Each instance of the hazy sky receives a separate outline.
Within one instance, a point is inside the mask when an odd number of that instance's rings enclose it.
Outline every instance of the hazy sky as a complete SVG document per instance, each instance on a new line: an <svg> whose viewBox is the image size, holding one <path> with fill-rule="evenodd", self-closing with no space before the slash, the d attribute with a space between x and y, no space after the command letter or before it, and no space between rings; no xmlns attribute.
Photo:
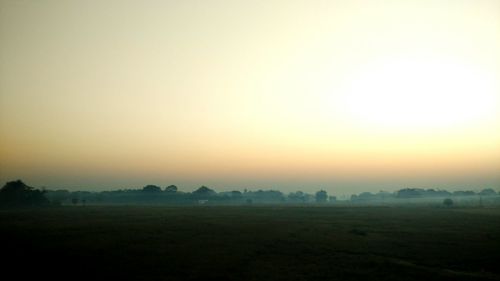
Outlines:
<svg viewBox="0 0 500 281"><path fill-rule="evenodd" d="M500 1L421 1L328 1L256 0L100 1L12 1L0 0L0 180L22 179L35 186L88 189L132 188L151 183L161 185L176 184L185 192L204 184L219 190L254 188L275 188L285 191L325 189L335 195L413 187L460 189L500 188Z"/></svg>

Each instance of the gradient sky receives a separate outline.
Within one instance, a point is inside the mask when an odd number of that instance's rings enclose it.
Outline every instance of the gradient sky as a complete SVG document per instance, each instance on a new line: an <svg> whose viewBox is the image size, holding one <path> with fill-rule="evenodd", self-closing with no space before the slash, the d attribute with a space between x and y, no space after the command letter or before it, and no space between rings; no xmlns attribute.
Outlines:
<svg viewBox="0 0 500 281"><path fill-rule="evenodd" d="M92 190L140 187L150 183L162 185L176 184L186 192L204 184L219 190L273 188L287 192L296 190L313 191L321 188L338 195L366 191L393 190L405 187L464 189L500 188L500 1L374 1L314 1L271 0L259 1L218 0L140 1L0 0L0 181L20 178L34 186Z"/></svg>

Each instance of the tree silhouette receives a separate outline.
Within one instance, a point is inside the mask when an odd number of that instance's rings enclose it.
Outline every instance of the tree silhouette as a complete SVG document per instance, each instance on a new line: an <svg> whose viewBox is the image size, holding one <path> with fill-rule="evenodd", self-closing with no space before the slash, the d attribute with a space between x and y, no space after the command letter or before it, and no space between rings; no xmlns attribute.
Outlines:
<svg viewBox="0 0 500 281"><path fill-rule="evenodd" d="M298 192L292 192L288 194L288 199L292 202L298 202L302 203L306 202L307 198L307 196L304 192L300 191L296 191Z"/></svg>
<svg viewBox="0 0 500 281"><path fill-rule="evenodd" d="M242 193L240 191L234 190L235 191L231 191L231 197L234 198L240 198L242 197Z"/></svg>
<svg viewBox="0 0 500 281"><path fill-rule="evenodd" d="M447 207L451 207L453 204L453 200L449 198L447 198L443 200L443 204Z"/></svg>
<svg viewBox="0 0 500 281"><path fill-rule="evenodd" d="M326 191L322 190L321 190L317 192L316 192L315 196L317 204L318 203L323 203L327 201L328 196Z"/></svg>
<svg viewBox="0 0 500 281"><path fill-rule="evenodd" d="M494 190L490 188L485 188L487 189L484 189L478 193L479 195L486 196L493 196L497 194Z"/></svg>
<svg viewBox="0 0 500 281"><path fill-rule="evenodd" d="M159 186L153 185L148 185L144 187L143 187L142 191L144 192L153 193L157 192L161 192L161 188Z"/></svg>
<svg viewBox="0 0 500 281"><path fill-rule="evenodd" d="M177 186L173 185L171 185L167 186L164 190L164 192L169 192L173 193L177 192L178 189Z"/></svg>
<svg viewBox="0 0 500 281"><path fill-rule="evenodd" d="M29 186L25 184L20 179L15 181L7 182L0 190L0 205L12 207L16 206L36 206L47 205L49 202L45 195L45 191L41 191Z"/></svg>
<svg viewBox="0 0 500 281"><path fill-rule="evenodd" d="M210 197L216 195L216 192L213 190L205 186L202 186L196 190L192 192L192 196L197 199L202 199Z"/></svg>

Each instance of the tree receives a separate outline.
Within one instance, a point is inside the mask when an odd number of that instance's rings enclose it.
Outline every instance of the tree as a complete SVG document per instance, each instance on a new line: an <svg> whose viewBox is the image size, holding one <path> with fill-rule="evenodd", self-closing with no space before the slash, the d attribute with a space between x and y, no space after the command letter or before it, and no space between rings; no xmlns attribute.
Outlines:
<svg viewBox="0 0 500 281"><path fill-rule="evenodd" d="M322 190L321 190L317 192L316 192L315 196L317 204L318 203L323 203L327 201L328 196L326 191Z"/></svg>
<svg viewBox="0 0 500 281"><path fill-rule="evenodd" d="M294 202L298 202L303 203L307 201L307 194L301 191L296 191L298 192L293 192L289 193L288 197L289 201Z"/></svg>
<svg viewBox="0 0 500 281"><path fill-rule="evenodd" d="M12 207L16 206L36 206L47 205L49 202L45 195L45 191L38 190L26 185L20 180L8 182L0 189L0 206L8 206Z"/></svg>
<svg viewBox="0 0 500 281"><path fill-rule="evenodd" d="M217 193L213 190L205 186L202 186L196 190L192 192L192 195L196 197L197 198L204 198L212 196L216 194Z"/></svg>
<svg viewBox="0 0 500 281"><path fill-rule="evenodd" d="M424 189L412 188L405 188L407 189L402 189L396 192L396 197L399 198L415 198L422 197L425 192L425 190Z"/></svg>
<svg viewBox="0 0 500 281"><path fill-rule="evenodd" d="M447 207L451 207L453 204L453 200L449 198L447 198L443 200L443 204Z"/></svg>
<svg viewBox="0 0 500 281"><path fill-rule="evenodd" d="M75 205L78 204L79 200L78 198L77 198L72 198L71 202L73 202L71 203Z"/></svg>
<svg viewBox="0 0 500 281"><path fill-rule="evenodd" d="M152 193L161 192L161 188L159 186L153 185L148 185L144 187L143 187L142 191L145 192Z"/></svg>
<svg viewBox="0 0 500 281"><path fill-rule="evenodd" d="M240 198L242 197L242 193L240 191L234 190L235 191L231 191L231 197L234 198Z"/></svg>
<svg viewBox="0 0 500 281"><path fill-rule="evenodd" d="M260 189L256 191L248 191L244 193L244 197L252 199L255 203L276 203L283 202L285 199L283 193L277 190L262 190Z"/></svg>
<svg viewBox="0 0 500 281"><path fill-rule="evenodd" d="M167 186L164 190L164 192L168 192L173 193L177 192L178 189L177 186L173 185L171 185Z"/></svg>
<svg viewBox="0 0 500 281"><path fill-rule="evenodd" d="M457 191L453 192L453 195L456 196L473 196L477 194L473 191L467 190L469 191Z"/></svg>
<svg viewBox="0 0 500 281"><path fill-rule="evenodd" d="M496 193L493 189L489 188L485 188L487 189L483 189L480 193L479 191L479 195L486 196L492 196L496 195Z"/></svg>

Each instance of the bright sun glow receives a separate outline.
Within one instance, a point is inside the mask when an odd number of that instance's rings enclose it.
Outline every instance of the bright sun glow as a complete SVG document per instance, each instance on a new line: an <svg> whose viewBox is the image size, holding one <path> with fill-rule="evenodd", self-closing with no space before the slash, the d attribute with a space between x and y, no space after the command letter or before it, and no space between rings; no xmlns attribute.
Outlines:
<svg viewBox="0 0 500 281"><path fill-rule="evenodd" d="M345 112L350 119L367 126L391 129L406 130L475 126L493 119L498 111L497 88L494 77L485 72L468 65L447 61L403 58L390 60L385 59L367 66L354 75L344 92L343 103Z"/></svg>
<svg viewBox="0 0 500 281"><path fill-rule="evenodd" d="M293 192L305 188L330 188L350 194L354 185L365 191L378 191L391 185L436 188L456 187L452 183L500 187L500 0L437 1L433 0L382 1L354 0L268 0L264 1L230 0L201 1L197 0L91 1L52 0L48 1L0 1L0 183L22 178L35 186L111 188L135 188L147 183L177 184L189 190L203 185L228 188L285 188Z"/></svg>

